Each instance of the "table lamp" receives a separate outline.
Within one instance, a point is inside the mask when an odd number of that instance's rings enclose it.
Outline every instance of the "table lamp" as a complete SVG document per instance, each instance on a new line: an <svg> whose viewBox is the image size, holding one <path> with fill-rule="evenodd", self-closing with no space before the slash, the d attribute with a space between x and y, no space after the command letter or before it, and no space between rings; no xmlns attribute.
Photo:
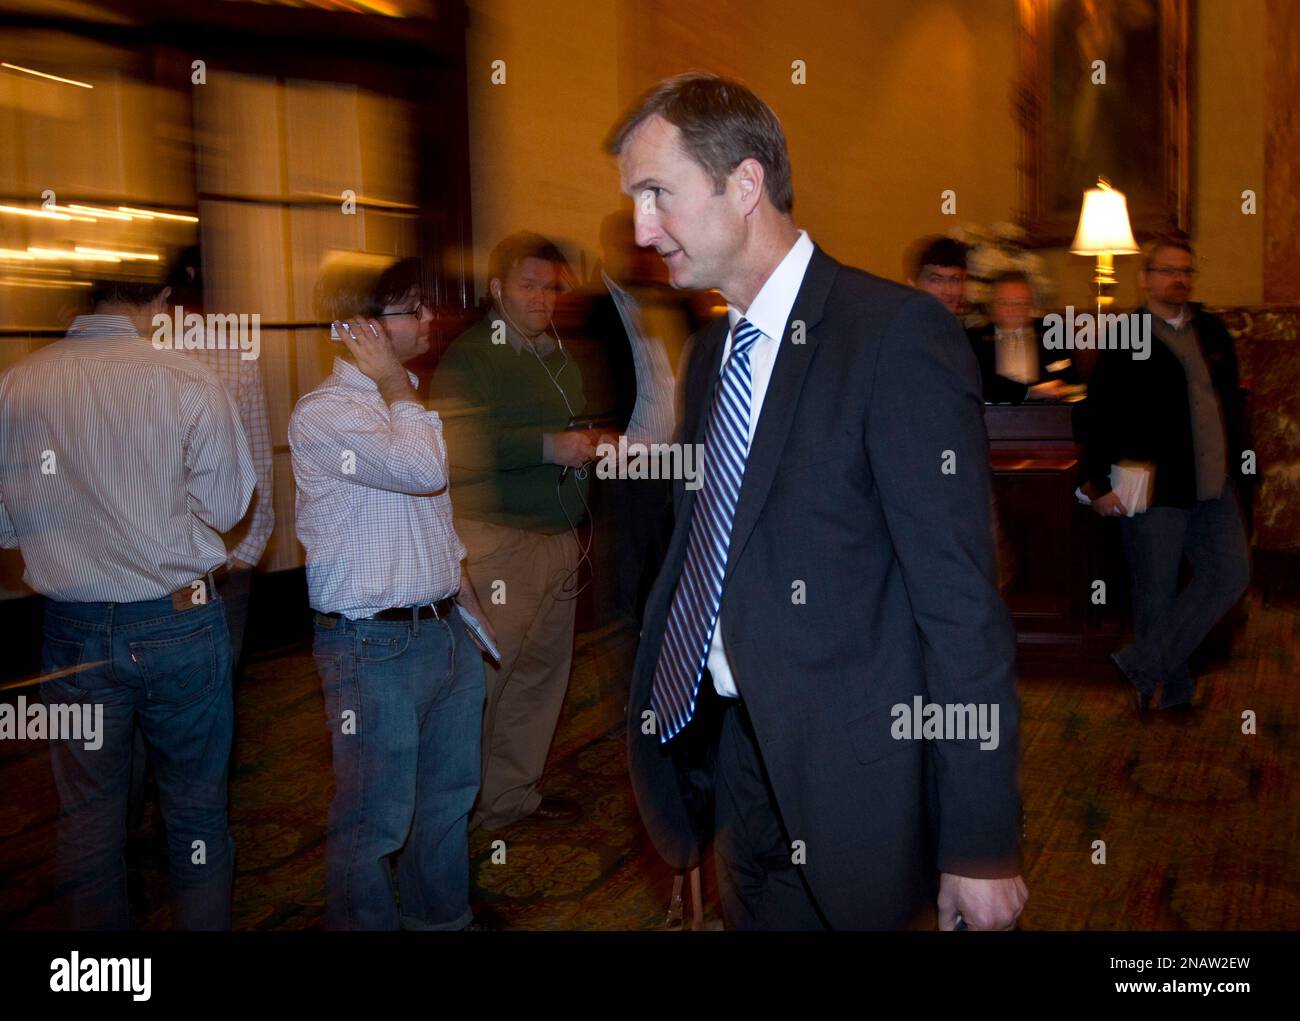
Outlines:
<svg viewBox="0 0 1300 1021"><path fill-rule="evenodd" d="M1133 254L1140 251L1130 226L1125 195L1112 187L1104 177L1098 179L1097 187L1085 190L1077 231L1069 250L1072 254L1096 256L1097 314L1114 300L1107 292L1115 285L1113 257L1119 254Z"/></svg>

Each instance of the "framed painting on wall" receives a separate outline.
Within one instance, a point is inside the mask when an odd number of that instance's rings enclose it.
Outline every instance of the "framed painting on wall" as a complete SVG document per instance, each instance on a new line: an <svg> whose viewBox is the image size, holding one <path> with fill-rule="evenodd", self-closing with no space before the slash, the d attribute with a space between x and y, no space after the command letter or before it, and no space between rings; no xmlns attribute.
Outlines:
<svg viewBox="0 0 1300 1021"><path fill-rule="evenodd" d="M1076 228L1083 192L1103 177L1126 195L1131 223L1139 241L1162 229L1189 229L1190 143L1190 52L1192 0L1019 0L1020 79L1015 93L1020 134L1020 220L1033 247L1069 244Z"/></svg>

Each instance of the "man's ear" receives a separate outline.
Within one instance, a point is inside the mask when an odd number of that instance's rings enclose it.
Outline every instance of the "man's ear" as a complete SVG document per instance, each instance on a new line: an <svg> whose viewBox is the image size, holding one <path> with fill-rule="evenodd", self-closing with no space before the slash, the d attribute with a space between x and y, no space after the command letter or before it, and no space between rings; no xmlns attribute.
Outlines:
<svg viewBox="0 0 1300 1021"><path fill-rule="evenodd" d="M765 175L762 165L752 157L741 161L730 174L731 180L735 184L743 215L749 215L757 206L765 194Z"/></svg>

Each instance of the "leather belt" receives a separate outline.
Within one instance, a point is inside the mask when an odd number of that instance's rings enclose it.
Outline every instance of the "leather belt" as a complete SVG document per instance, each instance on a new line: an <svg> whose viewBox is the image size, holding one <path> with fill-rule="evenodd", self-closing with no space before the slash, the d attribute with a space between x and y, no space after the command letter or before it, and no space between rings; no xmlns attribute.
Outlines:
<svg viewBox="0 0 1300 1021"><path fill-rule="evenodd" d="M357 618L357 620L397 622L409 622L416 619L442 619L448 616L456 605L454 596L448 596L432 604L428 604L417 607L402 607L385 609L367 618ZM317 622L328 627L336 626L348 619L339 613L317 613L316 618Z"/></svg>
<svg viewBox="0 0 1300 1021"><path fill-rule="evenodd" d="M177 611L185 611L203 606L212 601L217 593L216 579L213 572L209 572L205 577L196 579L170 595L173 609Z"/></svg>

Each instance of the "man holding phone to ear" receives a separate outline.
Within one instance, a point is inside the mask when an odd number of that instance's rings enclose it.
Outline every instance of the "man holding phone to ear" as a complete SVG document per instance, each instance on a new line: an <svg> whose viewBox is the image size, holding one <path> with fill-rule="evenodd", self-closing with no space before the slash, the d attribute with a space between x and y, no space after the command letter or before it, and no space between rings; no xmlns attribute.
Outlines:
<svg viewBox="0 0 1300 1021"><path fill-rule="evenodd" d="M327 841L327 928L455 930L469 926L467 821L479 783L479 722L484 698L483 661L461 611L487 624L472 585L460 566L465 550L453 526L446 455L439 414L425 409L414 390L418 379L402 366L428 350L432 312L421 300L419 263L408 258L381 273L356 316L332 327L348 352L335 359L332 374L295 406L288 428L297 493L297 530L306 551L310 604L316 612L314 652L324 691L336 786ZM397 855L401 910L394 897L389 858Z"/></svg>

